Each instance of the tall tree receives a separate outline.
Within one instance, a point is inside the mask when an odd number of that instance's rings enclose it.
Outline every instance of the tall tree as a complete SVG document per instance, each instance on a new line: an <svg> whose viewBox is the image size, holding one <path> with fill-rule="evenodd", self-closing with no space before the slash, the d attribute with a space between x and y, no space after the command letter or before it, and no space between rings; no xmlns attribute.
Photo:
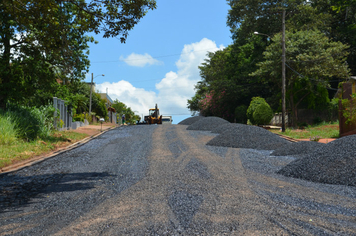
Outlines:
<svg viewBox="0 0 356 236"><path fill-rule="evenodd" d="M20 88L25 86L26 76L29 81L28 87L38 83L45 86L48 81L43 81L43 77L36 74L29 74L30 71L22 71L26 66L37 61L41 70L41 63L52 83L56 78L53 74L60 74L62 82L68 79L83 79L83 73L88 69L89 63L86 53L88 46L88 42L94 42L93 38L84 35L89 32L103 33L104 37L119 37L123 44L126 40L129 32L149 10L156 7L155 0L92 0L88 1L82 0L52 0L46 1L24 0L3 0L0 4L0 50L1 54L0 61L0 107L4 108L7 100L18 100L17 90L24 91Z"/></svg>
<svg viewBox="0 0 356 236"><path fill-rule="evenodd" d="M312 95L322 95L328 97L323 91L329 86L328 80L333 77L342 78L347 78L349 75L349 70L346 63L348 46L341 43L332 41L319 31L300 31L292 32L286 31L286 58L288 70L286 81L286 85L289 101L293 116L293 124L296 124L298 105L309 96L310 100ZM280 58L282 51L280 46L282 41L281 34L276 34L272 39L271 45L269 45L264 53L265 61L258 63L259 69L251 75L255 76L267 76L271 79L276 81L278 85L281 77L281 65Z"/></svg>

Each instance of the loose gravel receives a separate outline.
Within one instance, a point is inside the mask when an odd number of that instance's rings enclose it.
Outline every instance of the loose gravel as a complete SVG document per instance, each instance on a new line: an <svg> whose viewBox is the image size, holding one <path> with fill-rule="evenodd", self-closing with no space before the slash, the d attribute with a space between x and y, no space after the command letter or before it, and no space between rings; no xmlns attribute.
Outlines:
<svg viewBox="0 0 356 236"><path fill-rule="evenodd" d="M148 165L147 156L151 149L151 140L152 134L156 126L124 127L109 131L80 147L58 155L45 161L12 173L0 175L0 236L4 233L2 226L19 224L24 221L35 226L23 231L17 235L53 235L57 230L66 226L93 209L97 205L131 187L143 178L147 172ZM17 212L35 212L19 217L12 217Z"/></svg>
<svg viewBox="0 0 356 236"><path fill-rule="evenodd" d="M199 120L206 117L201 116L192 116L194 117L190 117L186 119L185 119L178 123L180 125L190 125Z"/></svg>
<svg viewBox="0 0 356 236"><path fill-rule="evenodd" d="M356 150L355 152L356 134L338 139L327 144L322 149L316 149L315 151L305 155L305 156L290 163L277 172L285 176L307 180L320 183L335 184L352 186L356 186Z"/></svg>
<svg viewBox="0 0 356 236"><path fill-rule="evenodd" d="M188 125L187 130L197 130L206 131L210 131L215 128L223 124L229 123L229 122L221 118L217 117L205 117L201 119L200 119L189 126Z"/></svg>
<svg viewBox="0 0 356 236"><path fill-rule="evenodd" d="M274 150L280 147L289 143L289 142L275 134L272 133L260 127L248 125L238 124L225 124L215 128L213 132L219 133L221 134L208 142L207 145L216 146L230 147L239 148L244 148L264 150Z"/></svg>
<svg viewBox="0 0 356 236"><path fill-rule="evenodd" d="M207 141L222 135L206 131L188 131L186 126L148 126L141 125L125 127L110 131L85 145L33 166L10 174L0 176L0 196L9 196L0 200L0 235L356 235L355 208L356 188L351 186L322 184L277 174L278 170L293 163L299 156L271 156L270 150L242 149L205 145ZM242 127L235 135L247 134L245 125L234 125ZM15 202L11 197L21 201L26 195L30 195L25 202ZM265 131L253 130L260 135ZM272 139L268 136L264 139Z"/></svg>
<svg viewBox="0 0 356 236"><path fill-rule="evenodd" d="M309 153L315 151L315 150L320 148L324 148L326 144L317 142L309 141L301 141L299 142L295 142L289 143L278 148L271 153L272 156L281 156L296 155L300 155Z"/></svg>

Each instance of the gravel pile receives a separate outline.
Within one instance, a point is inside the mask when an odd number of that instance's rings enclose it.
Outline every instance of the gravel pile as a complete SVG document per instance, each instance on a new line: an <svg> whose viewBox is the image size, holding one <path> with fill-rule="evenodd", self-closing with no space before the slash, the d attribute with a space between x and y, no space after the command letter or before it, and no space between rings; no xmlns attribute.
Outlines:
<svg viewBox="0 0 356 236"><path fill-rule="evenodd" d="M313 152L317 149L325 147L326 144L317 142L309 141L302 141L298 142L295 142L286 144L275 150L270 154L273 156L280 156L297 155L306 154L312 152Z"/></svg>
<svg viewBox="0 0 356 236"><path fill-rule="evenodd" d="M247 125L239 123L226 123L221 125L220 125L212 129L211 130L212 133L222 134L227 132L233 129L234 130L239 131L237 130L242 129L247 126Z"/></svg>
<svg viewBox="0 0 356 236"><path fill-rule="evenodd" d="M178 123L180 125L190 125L199 120L206 117L201 116L192 116L194 117L190 117L186 119L185 119Z"/></svg>
<svg viewBox="0 0 356 236"><path fill-rule="evenodd" d="M356 150L355 152L356 135L351 135L336 140L325 145L324 147L306 155L290 163L276 173L289 177L292 177L320 183L335 184L341 185L356 186Z"/></svg>
<svg viewBox="0 0 356 236"><path fill-rule="evenodd" d="M239 148L244 148L264 150L274 150L280 147L289 143L289 142L275 134L272 133L260 127L248 125L238 124L232 124L228 125L222 125L213 130L221 134L219 135L208 142L207 145L216 146L230 147ZM222 129L219 131L220 127Z"/></svg>
<svg viewBox="0 0 356 236"><path fill-rule="evenodd" d="M229 123L229 122L221 118L212 116L213 117L206 117L197 121L193 123L189 126L188 125L187 130L195 130L210 131L223 124Z"/></svg>

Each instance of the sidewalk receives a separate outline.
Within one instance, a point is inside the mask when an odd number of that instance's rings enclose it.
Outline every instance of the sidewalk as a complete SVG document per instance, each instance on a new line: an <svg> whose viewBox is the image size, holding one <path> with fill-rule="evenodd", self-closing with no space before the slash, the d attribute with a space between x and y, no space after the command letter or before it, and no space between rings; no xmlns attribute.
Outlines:
<svg viewBox="0 0 356 236"><path fill-rule="evenodd" d="M106 123L95 125L88 125L83 127L79 127L79 128L74 130L70 130L68 131L79 133L88 134L89 136L93 136L98 134L102 132L100 131L104 131L111 128L117 127L120 125L104 122Z"/></svg>
<svg viewBox="0 0 356 236"><path fill-rule="evenodd" d="M321 139L317 142L322 143L327 143L331 142L335 140L335 138L330 138L326 139ZM310 141L310 139L296 139L299 141Z"/></svg>

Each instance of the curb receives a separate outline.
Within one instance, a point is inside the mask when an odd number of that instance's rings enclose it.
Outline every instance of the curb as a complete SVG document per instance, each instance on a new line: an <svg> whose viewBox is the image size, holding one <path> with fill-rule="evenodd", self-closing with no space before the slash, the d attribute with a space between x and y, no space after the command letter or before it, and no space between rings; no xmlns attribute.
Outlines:
<svg viewBox="0 0 356 236"><path fill-rule="evenodd" d="M276 134L279 136L287 140L287 141L294 142L298 142L301 140L294 139L287 136L282 135L280 134Z"/></svg>
<svg viewBox="0 0 356 236"><path fill-rule="evenodd" d="M37 159L35 158L26 160L6 167L0 168L0 176L6 174L18 171L22 169L42 162L58 155L74 149L81 146L107 132L117 128L120 128L122 126L115 126L117 127L112 127L102 131L98 134L87 137L77 142L58 150L53 152L48 155L43 156Z"/></svg>

